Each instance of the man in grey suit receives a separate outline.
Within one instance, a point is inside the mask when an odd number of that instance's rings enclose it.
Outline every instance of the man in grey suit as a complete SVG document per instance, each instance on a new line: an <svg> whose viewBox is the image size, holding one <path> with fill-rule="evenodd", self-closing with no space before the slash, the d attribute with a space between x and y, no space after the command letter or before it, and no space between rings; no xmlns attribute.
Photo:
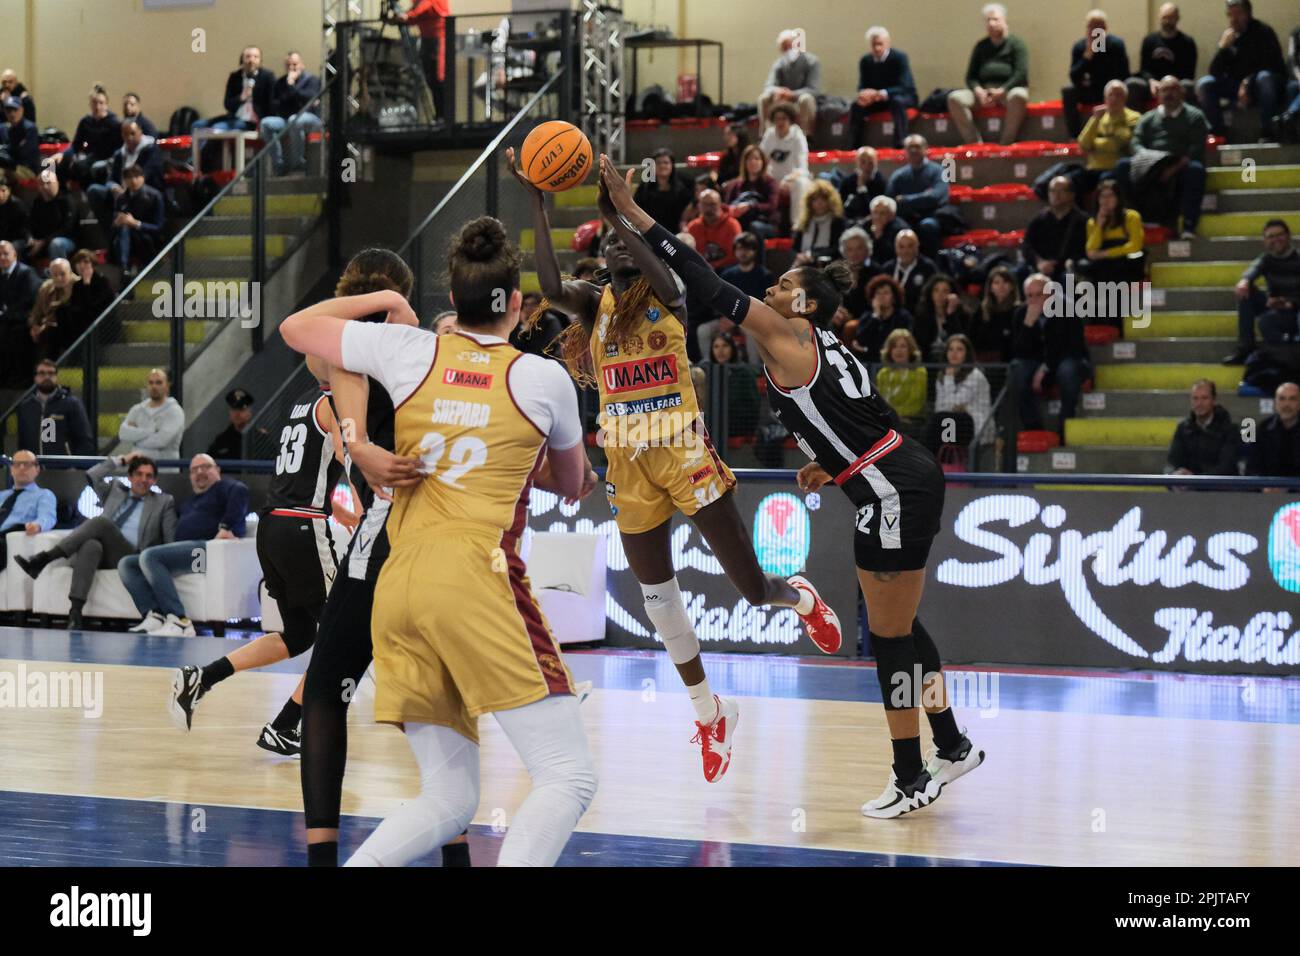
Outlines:
<svg viewBox="0 0 1300 956"><path fill-rule="evenodd" d="M126 456L111 457L88 470L87 479L103 506L101 515L84 523L52 548L29 557L15 556L15 560L29 576L36 578L48 564L61 558L70 559L73 569L70 602L69 628L76 629L82 627L82 613L96 570L115 568L121 559L155 545L172 543L178 518L172 495L152 492L157 473L156 463L143 454L133 452ZM109 476L120 475L124 467L128 476L129 488Z"/></svg>

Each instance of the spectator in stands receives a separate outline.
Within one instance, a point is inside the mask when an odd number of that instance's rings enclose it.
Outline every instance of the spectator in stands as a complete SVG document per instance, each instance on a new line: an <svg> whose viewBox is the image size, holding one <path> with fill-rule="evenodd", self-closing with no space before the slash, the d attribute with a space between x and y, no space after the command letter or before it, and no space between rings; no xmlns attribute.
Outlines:
<svg viewBox="0 0 1300 956"><path fill-rule="evenodd" d="M16 72L12 69L5 69L0 75L0 98L7 99L11 97L18 97L23 105L25 118L34 124L37 122L36 109L33 99L26 87L19 81Z"/></svg>
<svg viewBox="0 0 1300 956"><path fill-rule="evenodd" d="M20 403L18 411L18 446L32 450L39 456L87 456L96 454L96 440L90 426L85 408L80 399L67 387L58 385L58 366L54 361L46 359L37 362L34 373L34 391Z"/></svg>
<svg viewBox="0 0 1300 956"><path fill-rule="evenodd" d="M118 437L120 441L143 453L159 459L177 459L180 455L181 439L185 422L184 412L180 404L169 395L170 383L168 373L156 367L148 375L146 391L148 397L131 408L119 427Z"/></svg>
<svg viewBox="0 0 1300 956"><path fill-rule="evenodd" d="M1076 263L1082 260L1086 253L1087 217L1076 204L1073 184L1069 177L1062 175L1051 179L1048 189L1048 205L1033 218L1026 228L1021 249L1025 272L1039 272L1058 279Z"/></svg>
<svg viewBox="0 0 1300 956"><path fill-rule="evenodd" d="M795 253L794 266L800 266L826 263L838 256L840 239L845 227L845 219L839 193L827 179L817 179L811 183L803 195L803 201L792 234L792 248Z"/></svg>
<svg viewBox="0 0 1300 956"><path fill-rule="evenodd" d="M735 237L733 247L736 263L721 270L720 277L739 289L747 295L761 299L765 296L766 290L776 282L776 277L762 265L760 259L761 243L758 237L749 232L743 232ZM695 332L701 354L708 355L714 336L721 332L730 335L734 343L737 333L735 323L728 319L715 317L698 325ZM751 364L761 363L755 350L745 352L745 356Z"/></svg>
<svg viewBox="0 0 1300 956"><path fill-rule="evenodd" d="M0 175L0 240L8 241L13 245L19 258L22 257L30 237L27 208L13 194L9 182Z"/></svg>
<svg viewBox="0 0 1300 956"><path fill-rule="evenodd" d="M927 141L919 134L911 134L906 141L906 163L893 172L888 180L887 193L896 201L898 214L909 222L920 238L923 253L929 256L937 255L941 236L941 228L935 213L948 201L949 187L944 175L943 167L927 158Z"/></svg>
<svg viewBox="0 0 1300 956"><path fill-rule="evenodd" d="M114 254L125 278L134 275L133 259L146 264L161 248L165 219L165 205L162 193L145 184L144 171L137 165L132 165L123 171L124 192L116 198L114 206L116 213L112 221Z"/></svg>
<svg viewBox="0 0 1300 956"><path fill-rule="evenodd" d="M425 78L432 95L435 117L446 117L446 110L443 102L446 76L446 53L445 48L446 20L451 14L449 0L413 0L411 9L397 17L403 24L414 24L419 28L421 37L420 56Z"/></svg>
<svg viewBox="0 0 1300 956"><path fill-rule="evenodd" d="M844 230L840 237L839 244L840 259L849 268L853 284L843 297L842 306L847 309L851 317L856 318L869 309L870 301L866 286L879 270L870 260L871 252L871 242L868 233L859 226L852 226Z"/></svg>
<svg viewBox="0 0 1300 956"><path fill-rule="evenodd" d="M866 292L870 305L869 310L858 317L849 347L867 362L877 361L891 334L896 330L911 330L913 323L912 316L904 306L902 290L897 282L889 275L877 275L868 282Z"/></svg>
<svg viewBox="0 0 1300 956"><path fill-rule="evenodd" d="M978 360L984 363L1008 363L1011 359L1015 314L1020 304L1017 285L1013 273L1007 266L999 265L990 270L985 283L982 300L979 309L971 321L968 331Z"/></svg>
<svg viewBox="0 0 1300 956"><path fill-rule="evenodd" d="M159 136L156 125L142 112L141 100L138 94L134 92L127 92L124 97L122 108L122 122L133 121L138 125L145 136L153 138L156 142Z"/></svg>
<svg viewBox="0 0 1300 956"><path fill-rule="evenodd" d="M61 192L61 185L55 172L46 168L39 176L38 194L33 200L28 212L28 220L32 238L27 245L25 255L28 262L33 262L39 259L66 258L77 248L74 238L79 228L79 219L74 202L70 196Z"/></svg>
<svg viewBox="0 0 1300 956"><path fill-rule="evenodd" d="M1213 133L1222 137L1227 131L1221 102L1226 100L1232 110L1257 107L1260 115L1262 142L1275 139L1274 123L1286 81L1286 68L1277 34L1270 26L1254 18L1250 0L1226 0L1226 12L1229 25L1220 38L1217 51L1209 67L1209 73L1198 80L1196 86L1199 101Z"/></svg>
<svg viewBox="0 0 1300 956"><path fill-rule="evenodd" d="M1165 474L1234 476L1239 473L1237 464L1240 448L1240 435L1227 410L1217 403L1217 387L1211 379L1201 379L1192 384L1190 395L1191 410L1187 418L1178 424L1169 449Z"/></svg>
<svg viewBox="0 0 1300 956"><path fill-rule="evenodd" d="M1153 188L1167 187L1173 190L1182 216L1182 239L1195 239L1206 182L1205 157L1205 139L1209 132L1206 117L1199 109L1183 102L1182 84L1174 76L1165 76L1158 86L1159 105L1141 117L1133 134L1133 146L1171 154L1177 161L1158 165L1152 173L1144 177L1134 177L1131 159L1120 159L1115 166L1117 175L1129 196L1138 196Z"/></svg>
<svg viewBox="0 0 1300 956"><path fill-rule="evenodd" d="M1300 477L1300 386L1292 382L1283 382L1276 390L1274 398L1274 412L1263 420L1249 449L1245 473L1254 476L1267 476Z"/></svg>
<svg viewBox="0 0 1300 956"><path fill-rule="evenodd" d="M744 229L765 240L776 235L778 229L780 190L779 184L768 172L768 159L758 146L750 145L743 149L740 176L724 182L721 192L722 198Z"/></svg>
<svg viewBox="0 0 1300 956"><path fill-rule="evenodd" d="M743 358L731 333L719 332L712 337L709 351L710 359L709 375L721 374L720 367L726 365L728 437L751 436L757 432L760 414L760 398L757 386L757 371L755 365Z"/></svg>
<svg viewBox="0 0 1300 956"><path fill-rule="evenodd" d="M145 184L162 194L165 189L163 152L156 144L154 138L145 134L141 126L132 119L121 123L122 145L113 155L107 177L107 182L92 184L86 190L87 201L104 230L111 233L115 202L125 190L123 183L126 169L138 165L144 173Z"/></svg>
<svg viewBox="0 0 1300 956"><path fill-rule="evenodd" d="M1071 137L1078 139L1083 125L1078 109L1079 105L1094 106L1103 102L1104 91L1110 82L1117 81L1126 88L1126 97L1139 101L1145 89L1145 83L1137 76L1130 77L1129 60L1125 43L1122 39L1109 33L1106 14L1097 8L1087 13L1084 37L1075 43L1071 51L1070 85L1061 90L1064 118Z"/></svg>
<svg viewBox="0 0 1300 956"><path fill-rule="evenodd" d="M805 49L805 35L801 28L780 31L778 38L780 54L771 67L759 100L759 116L770 117L772 108L779 104L788 104L796 113L795 118L805 134L811 135L815 126L818 96L821 92L821 65L819 59ZM771 156L771 150L764 150Z"/></svg>
<svg viewBox="0 0 1300 956"><path fill-rule="evenodd" d="M307 168L305 148L307 137L312 133L319 133L323 128L319 103L311 103L321 92L320 78L306 71L301 54L292 50L286 57L285 66L286 74L276 81L273 88L271 114L263 117L261 123L261 137L269 146L275 175L282 176L294 172L305 172ZM281 141L273 138L287 126L289 126L287 160Z"/></svg>
<svg viewBox="0 0 1300 956"><path fill-rule="evenodd" d="M956 284L952 277L942 273L936 273L927 280L922 288L915 307L913 326L914 334L923 353L931 361L942 361L947 350L950 338L955 334L967 335L971 321L970 316L956 291ZM974 353L973 345L970 349L972 360Z"/></svg>
<svg viewBox="0 0 1300 956"><path fill-rule="evenodd" d="M847 220L854 222L863 222L870 217L870 204L877 196L886 195L886 182L878 168L878 156L876 150L868 145L857 148L853 172L846 172L836 169L832 175L832 181L839 189Z"/></svg>
<svg viewBox="0 0 1300 956"><path fill-rule="evenodd" d="M788 103L777 103L768 115L769 124L758 145L769 160L768 172L788 194L791 219L801 206L802 194L809 182L807 139L802 129L794 122L796 114L793 106Z"/></svg>
<svg viewBox="0 0 1300 956"><path fill-rule="evenodd" d="M0 570L7 564L7 535L11 532L21 530L30 536L49 531L54 527L57 519L57 499L52 491L37 486L40 468L36 455L28 450L19 450L11 457L10 472L13 487L0 490Z"/></svg>
<svg viewBox="0 0 1300 956"><path fill-rule="evenodd" d="M906 222L897 216L897 204L891 197L884 195L871 200L869 209L870 215L866 225L872 247L872 260L882 267L896 257L895 250L897 236L904 231L911 231Z"/></svg>
<svg viewBox="0 0 1300 956"><path fill-rule="evenodd" d="M256 46L249 46L241 52L240 67L228 76L223 102L225 114L195 123L193 129L232 130L257 130L261 118L273 115L273 92L275 84L275 74L262 66L262 50Z"/></svg>
<svg viewBox="0 0 1300 956"><path fill-rule="evenodd" d="M1293 248L1289 226L1282 218L1267 221L1263 230L1265 251L1252 261L1233 290L1238 300L1238 347L1233 354L1225 358L1223 364L1232 365L1242 364L1256 347L1256 321L1259 326L1259 334L1268 345L1300 339L1300 327L1297 310L1300 305L1300 250ZM1258 288L1256 281L1264 278L1267 292Z"/></svg>
<svg viewBox="0 0 1300 956"><path fill-rule="evenodd" d="M118 562L119 574L143 619L136 628L158 636L194 636L194 629L175 587L174 575L196 573L206 566L206 550L208 541L244 538L249 507L249 489L240 481L222 477L218 465L209 455L199 454L190 461L190 479L194 495L179 504L173 542L142 548L139 554L127 555Z"/></svg>
<svg viewBox="0 0 1300 956"><path fill-rule="evenodd" d="M61 180L74 179L86 186L93 181L101 181L106 174L108 161L121 144L120 119L108 108L108 95L103 86L97 85L92 89L89 99L90 112L79 121L71 143L63 152L57 153L45 160L46 165L55 168Z"/></svg>
<svg viewBox="0 0 1300 956"><path fill-rule="evenodd" d="M30 368L33 351L28 324L28 318L35 304L41 281L35 270L18 261L16 248L9 241L0 241L0 327L3 331L0 341L4 346L0 369L0 384L13 385L21 377L25 368Z"/></svg>
<svg viewBox="0 0 1300 956"><path fill-rule="evenodd" d="M28 575L36 579L52 561L63 559L71 561L73 572L69 595L70 605L69 628L78 630L82 625L82 612L97 570L106 570L118 566L120 561L144 549L173 541L178 520L174 502L170 494L152 492L157 472L154 462L142 454L133 453L124 457L110 457L87 471L87 480L102 508L101 514L85 522L50 548L29 557L15 556L15 560ZM124 467L130 484L124 487L116 477Z"/></svg>
<svg viewBox="0 0 1300 956"><path fill-rule="evenodd" d="M255 400L251 393L241 388L234 388L224 397L229 410L229 419L227 427L215 437L206 453L216 460L238 460L243 458L243 434L251 422L253 415L252 410ZM434 324L436 331L437 319Z"/></svg>
<svg viewBox="0 0 1300 956"><path fill-rule="evenodd" d="M80 249L71 257L71 267L76 277L70 300L58 310L58 338L55 354L61 355L77 341L80 337L113 302L114 292L109 281L96 270L96 255L87 249Z"/></svg>
<svg viewBox="0 0 1300 956"><path fill-rule="evenodd" d="M40 166L40 136L36 125L25 118L21 100L16 97L9 97L3 101L6 122L3 136L0 140L0 168L12 171L16 179L30 179L35 177L35 172Z"/></svg>
<svg viewBox="0 0 1300 956"><path fill-rule="evenodd" d="M1085 156L1085 173L1079 177L1081 191L1085 194L1092 191L1103 175L1112 174L1119 159L1131 155L1133 135L1142 115L1125 106L1126 97L1130 95L1123 81L1111 80L1106 84L1103 105L1092 114L1077 139Z"/></svg>
<svg viewBox="0 0 1300 956"><path fill-rule="evenodd" d="M1056 309L1050 318L1045 312L1049 295L1060 294L1060 287L1043 273L1035 273L1026 279L1024 285L1025 301L1015 312L1011 353L1011 379L1016 387L1021 424L1025 429L1038 430L1043 427L1038 398L1044 390L1054 384L1059 387L1061 406L1059 432L1064 435L1064 422L1074 416L1084 384L1091 374L1090 356L1084 335L1082 320L1063 309Z"/></svg>
<svg viewBox="0 0 1300 956"><path fill-rule="evenodd" d="M903 291L903 302L908 311L916 315L924 286L938 270L934 261L920 254L920 244L916 233L908 228L897 233L894 241L895 257L881 265L881 273L892 277ZM928 341L918 339L922 344L923 349L929 345Z"/></svg>
<svg viewBox="0 0 1300 956"><path fill-rule="evenodd" d="M706 191L714 189L716 184L712 175L706 172L695 176L693 186L693 194L691 203L683 212L680 227L684 229L690 222L698 217L701 213L699 203L701 195Z"/></svg>
<svg viewBox="0 0 1300 956"><path fill-rule="evenodd" d="M983 142L974 120L972 109L1005 105L1006 113L1002 121L1001 143L1005 145L1016 141L1025 116L1028 100L1028 49L1022 39L1009 33L1005 7L1000 4L988 4L982 9L987 35L972 50L965 81L966 88L953 91L948 97L949 111L965 143Z"/></svg>
<svg viewBox="0 0 1300 956"><path fill-rule="evenodd" d="M694 189L692 182L686 175L677 171L673 154L670 149L660 148L653 153L655 175L651 181L641 181L635 192L636 203L666 229L675 233L679 230L683 213L693 201Z"/></svg>
<svg viewBox="0 0 1300 956"><path fill-rule="evenodd" d="M865 143L867 115L885 110L889 111L893 121L893 147L901 149L908 130L908 109L917 106L917 93L908 58L902 51L892 49L892 41L888 30L882 26L873 26L865 33L869 51L859 60L859 79L857 96L850 110L852 142L856 145Z"/></svg>
<svg viewBox="0 0 1300 956"><path fill-rule="evenodd" d="M742 231L741 225L724 205L716 190L708 189L701 193L699 200L700 215L688 223L686 228L695 240L696 248L717 271L736 263L736 258L733 249L734 240Z"/></svg>
<svg viewBox="0 0 1300 956"><path fill-rule="evenodd" d="M1184 99L1195 99L1196 66L1198 53L1194 39L1177 29L1181 14L1176 4L1166 2L1159 9L1159 28L1144 39L1140 57L1140 75L1147 83L1147 93L1136 102L1130 92L1130 106L1143 113L1149 110L1157 99L1159 79L1171 74L1180 81L1184 91Z"/></svg>
<svg viewBox="0 0 1300 956"><path fill-rule="evenodd" d="M947 338L940 351L947 364L936 380L933 412L926 429L926 444L936 452L944 445L966 446L985 443L991 440L992 429L985 430L991 414L991 398L989 382L977 365L970 341L964 334L954 333Z"/></svg>
<svg viewBox="0 0 1300 956"><path fill-rule="evenodd" d="M522 352L548 358L556 358L555 352L549 348L570 324L569 318L557 309L545 309L538 318L536 325L530 329L524 329L522 323L514 329L508 337L510 344ZM536 293L529 293L533 298L531 302L526 296L520 316L531 316L541 304L541 296ZM446 331L455 331L457 326L453 323ZM450 315L455 316L454 311Z"/></svg>
<svg viewBox="0 0 1300 956"><path fill-rule="evenodd" d="M1292 31L1289 40L1288 58L1291 66L1291 77L1288 81L1285 95L1287 106L1277 119L1275 125L1281 144L1292 144L1300 142L1300 25Z"/></svg>
<svg viewBox="0 0 1300 956"><path fill-rule="evenodd" d="M51 260L48 271L49 276L39 287L35 303L27 320L35 355L40 358L58 358L58 346L61 340L59 332L59 311L70 302L76 280L70 262L65 259Z"/></svg>
<svg viewBox="0 0 1300 956"><path fill-rule="evenodd" d="M745 155L750 145L747 125L742 122L733 122L726 126L724 132L724 149L721 154L716 172L716 181L720 186L743 175Z"/></svg>
<svg viewBox="0 0 1300 956"><path fill-rule="evenodd" d="M922 364L922 354L911 332L905 328L898 328L888 334L878 356L884 366L877 371L875 377L877 388L901 418L901 431L916 439L923 433L925 405L928 399L928 371Z"/></svg>
<svg viewBox="0 0 1300 956"><path fill-rule="evenodd" d="M1114 180L1103 180L1096 190L1096 213L1087 222L1086 259L1076 264L1080 274L1095 282L1140 282L1144 274L1144 250L1145 235L1141 216L1135 209L1126 208L1119 188ZM1113 321L1121 321L1122 317L1112 316L1107 318Z"/></svg>

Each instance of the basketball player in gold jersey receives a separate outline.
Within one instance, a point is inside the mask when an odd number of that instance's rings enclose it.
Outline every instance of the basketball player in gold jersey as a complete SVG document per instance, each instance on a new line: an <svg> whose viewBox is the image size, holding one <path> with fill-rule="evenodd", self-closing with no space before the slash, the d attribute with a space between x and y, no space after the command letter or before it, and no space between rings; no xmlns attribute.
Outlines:
<svg viewBox="0 0 1300 956"><path fill-rule="evenodd" d="M574 389L563 369L547 359L522 354L506 342L520 318L519 255L497 220L484 216L465 225L453 242L448 271L459 331L442 336L409 326L410 306L400 294L386 291L323 303L287 319L280 328L289 346L378 381L396 407L394 453L421 459L424 478L415 486L395 488L388 527L392 551L378 578L372 620L376 673L376 720L402 725L421 772L421 794L383 822L353 856L348 865L390 866L407 864L463 832L479 802L477 717L491 712L524 762L534 784L501 845L499 865L553 865L595 793L596 779L569 672L529 585L519 547L533 483L571 499L590 492L596 480L586 456ZM383 311L399 314L396 325L347 320Z"/></svg>
<svg viewBox="0 0 1300 956"><path fill-rule="evenodd" d="M601 245L609 275L609 285L562 279L552 245L542 193L517 170L513 149L506 149L509 167L531 198L536 238L535 259L545 303L562 311L577 319L558 340L566 364L577 382L600 387L600 421L608 463L606 490L629 564L642 588L646 612L685 684L695 710L705 781L717 782L729 766L739 709L735 700L713 695L701 660L699 643L671 563L671 519L677 511L691 518L727 574L749 604L793 607L820 650L833 654L841 645L840 625L835 614L802 575L786 579L763 573L731 493L737 480L715 452L702 422L690 378L682 310L685 296L675 276L619 216L602 188L599 194L599 209L612 229Z"/></svg>

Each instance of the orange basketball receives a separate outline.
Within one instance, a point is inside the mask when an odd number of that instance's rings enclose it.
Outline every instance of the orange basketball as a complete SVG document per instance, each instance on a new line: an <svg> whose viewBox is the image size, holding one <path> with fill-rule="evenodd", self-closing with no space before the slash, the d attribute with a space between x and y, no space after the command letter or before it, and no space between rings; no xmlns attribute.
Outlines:
<svg viewBox="0 0 1300 956"><path fill-rule="evenodd" d="M525 177L540 189L553 192L565 191L582 183L588 175L593 165L593 154L590 142L581 130L569 123L557 120L542 123L533 128L524 142L520 153L521 167Z"/></svg>

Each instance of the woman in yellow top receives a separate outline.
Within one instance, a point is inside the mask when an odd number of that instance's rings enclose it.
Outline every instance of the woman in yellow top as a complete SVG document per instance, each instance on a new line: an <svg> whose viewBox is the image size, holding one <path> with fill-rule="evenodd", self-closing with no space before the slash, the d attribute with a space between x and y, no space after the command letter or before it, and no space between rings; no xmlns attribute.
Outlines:
<svg viewBox="0 0 1300 956"><path fill-rule="evenodd" d="M1139 282L1143 279L1145 266L1144 247L1144 231L1141 216L1136 210L1126 208L1116 182L1112 179L1104 179L1098 186L1096 198L1096 212L1088 221L1086 229L1086 261L1080 264L1079 270L1083 278L1096 282ZM1110 318L1116 322L1123 320L1118 316Z"/></svg>
<svg viewBox="0 0 1300 956"><path fill-rule="evenodd" d="M1086 172L1077 179L1081 197L1095 188L1103 173L1114 169L1120 159L1132 154L1132 137L1142 114L1126 107L1127 87L1122 80L1112 80L1105 85L1103 104L1096 109L1077 139L1085 155Z"/></svg>

